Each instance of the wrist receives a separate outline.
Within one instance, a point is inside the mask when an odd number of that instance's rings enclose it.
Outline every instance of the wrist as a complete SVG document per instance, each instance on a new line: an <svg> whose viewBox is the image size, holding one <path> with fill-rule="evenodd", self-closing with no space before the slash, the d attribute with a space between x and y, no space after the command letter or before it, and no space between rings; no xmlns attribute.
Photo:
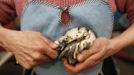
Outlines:
<svg viewBox="0 0 134 75"><path fill-rule="evenodd" d="M5 44L6 37L9 33L9 30L5 28L0 25L0 46L3 47L4 47L4 42Z"/></svg>
<svg viewBox="0 0 134 75"><path fill-rule="evenodd" d="M109 44L108 48L107 57L111 56L115 54L124 48L124 47L120 40L116 38L111 39L109 40Z"/></svg>

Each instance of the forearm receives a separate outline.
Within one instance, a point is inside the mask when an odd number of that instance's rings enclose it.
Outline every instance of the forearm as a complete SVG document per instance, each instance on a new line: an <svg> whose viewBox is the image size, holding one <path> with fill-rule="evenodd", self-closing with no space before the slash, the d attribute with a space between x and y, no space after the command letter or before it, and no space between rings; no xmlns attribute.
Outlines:
<svg viewBox="0 0 134 75"><path fill-rule="evenodd" d="M3 37L4 31L2 25L0 23L0 45L2 48L3 44Z"/></svg>
<svg viewBox="0 0 134 75"><path fill-rule="evenodd" d="M113 40L117 41L118 43L118 45L116 45L122 48L132 45L134 45L134 22L128 29L118 36L112 39Z"/></svg>
<svg viewBox="0 0 134 75"><path fill-rule="evenodd" d="M108 55L112 55L118 52L124 48L129 46L134 45L134 22L128 29L118 36L114 38L113 38L109 41L111 41L111 45L110 43L112 49L109 51Z"/></svg>

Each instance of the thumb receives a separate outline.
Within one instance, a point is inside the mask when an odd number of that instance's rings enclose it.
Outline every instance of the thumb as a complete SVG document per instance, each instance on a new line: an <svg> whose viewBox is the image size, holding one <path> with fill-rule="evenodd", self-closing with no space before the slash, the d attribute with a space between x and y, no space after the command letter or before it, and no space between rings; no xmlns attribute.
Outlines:
<svg viewBox="0 0 134 75"><path fill-rule="evenodd" d="M91 56L92 54L91 50L87 50L83 51L81 54L80 53L77 57L78 62L84 62L87 58Z"/></svg>
<svg viewBox="0 0 134 75"><path fill-rule="evenodd" d="M59 47L59 45L55 43L50 40L49 41L49 46L53 49L57 50Z"/></svg>
<svg viewBox="0 0 134 75"><path fill-rule="evenodd" d="M98 53L98 49L99 50L101 46L100 45L99 39L96 39L92 46L90 46L92 47L87 50L85 50L80 54L78 55L77 59L79 62L83 62L84 61L89 57L96 53L97 51Z"/></svg>
<svg viewBox="0 0 134 75"><path fill-rule="evenodd" d="M45 37L42 37L42 38L48 45L49 46L53 49L56 50L59 46L59 45L50 40Z"/></svg>

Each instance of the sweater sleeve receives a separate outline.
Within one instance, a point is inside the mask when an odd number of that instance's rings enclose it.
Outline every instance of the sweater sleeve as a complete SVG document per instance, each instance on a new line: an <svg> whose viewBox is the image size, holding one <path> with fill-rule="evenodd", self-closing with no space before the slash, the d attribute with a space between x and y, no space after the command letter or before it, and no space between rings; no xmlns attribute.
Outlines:
<svg viewBox="0 0 134 75"><path fill-rule="evenodd" d="M13 0L0 0L0 23L3 25L5 25L9 23L15 19L16 18L16 14L14 2Z"/></svg>
<svg viewBox="0 0 134 75"><path fill-rule="evenodd" d="M134 0L115 0L116 2L117 8L120 12L125 13L127 13L129 19L131 23L134 23Z"/></svg>

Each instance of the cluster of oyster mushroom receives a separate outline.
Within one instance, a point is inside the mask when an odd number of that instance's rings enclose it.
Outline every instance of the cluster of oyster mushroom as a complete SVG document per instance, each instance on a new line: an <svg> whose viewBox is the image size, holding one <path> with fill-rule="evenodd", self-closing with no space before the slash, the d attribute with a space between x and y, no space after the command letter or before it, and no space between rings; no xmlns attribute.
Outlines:
<svg viewBox="0 0 134 75"><path fill-rule="evenodd" d="M89 29L88 29L85 27L76 27L78 28L74 28L66 32L64 36L61 37L55 42L61 46L61 49L58 51L60 52L59 57L60 59L65 58L66 58L69 64L75 65L77 62L77 55L81 53L82 51L87 49L91 47L93 43L96 38L96 37L93 31Z"/></svg>

